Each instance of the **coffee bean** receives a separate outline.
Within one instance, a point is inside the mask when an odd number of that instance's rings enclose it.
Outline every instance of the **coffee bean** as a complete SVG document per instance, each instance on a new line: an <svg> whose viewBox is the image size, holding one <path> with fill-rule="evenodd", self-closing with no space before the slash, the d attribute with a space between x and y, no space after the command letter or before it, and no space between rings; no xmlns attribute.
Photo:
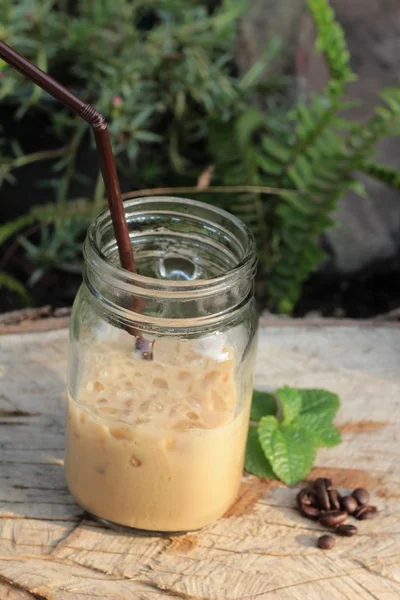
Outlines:
<svg viewBox="0 0 400 600"><path fill-rule="evenodd" d="M334 489L330 489L329 491L328 489L328 494L330 502L330 508L336 510L340 510L341 507L338 492Z"/></svg>
<svg viewBox="0 0 400 600"><path fill-rule="evenodd" d="M363 512L356 517L359 520L364 520L368 519L373 518L377 515L377 508L376 506L372 506L368 505L370 506L363 506L362 509L366 509L367 510L363 510Z"/></svg>
<svg viewBox="0 0 400 600"><path fill-rule="evenodd" d="M357 500L352 496L348 496L341 499L341 508L350 514L352 514L357 510L358 506Z"/></svg>
<svg viewBox="0 0 400 600"><path fill-rule="evenodd" d="M369 495L368 491L363 488L358 488L354 490L350 496L342 497L339 491L333 488L331 479L322 477L315 480L313 488L309 487L302 488L298 493L296 498L300 513L305 517L312 520L318 520L323 525L329 527L334 527L339 535L346 536L351 536L357 534L357 528L353 525L343 524L350 513L358 520L365 520L375 517L378 511L376 507L368 505ZM317 540L320 547L320 540L333 539L333 545L323 547L327 549L333 547L335 542L333 536L326 535ZM321 541L322 545L331 542Z"/></svg>
<svg viewBox="0 0 400 600"><path fill-rule="evenodd" d="M335 510L333 511L326 511L322 512L319 516L319 520L322 525L330 527L336 527L342 523L346 520L348 516L347 512L339 510Z"/></svg>
<svg viewBox="0 0 400 600"><path fill-rule="evenodd" d="M308 488L302 488L298 493L296 498L298 506L300 507L304 505L309 505L313 504L313 499L311 495L311 490Z"/></svg>
<svg viewBox="0 0 400 600"><path fill-rule="evenodd" d="M322 509L326 510L330 510L330 502L327 489L326 488L325 478L319 478L315 481L314 486L318 501Z"/></svg>
<svg viewBox="0 0 400 600"><path fill-rule="evenodd" d="M323 478L317 478L313 483L315 489L318 485L319 485L323 484L325 487L325 479Z"/></svg>
<svg viewBox="0 0 400 600"><path fill-rule="evenodd" d="M343 524L339 526L338 526L336 530L336 532L340 535L348 537L352 536L356 534L358 530L356 526L349 524Z"/></svg>
<svg viewBox="0 0 400 600"><path fill-rule="evenodd" d="M333 536L329 535L324 535L320 537L319 536L317 543L317 544L320 549L327 550L333 549L335 545L335 539Z"/></svg>
<svg viewBox="0 0 400 600"><path fill-rule="evenodd" d="M368 491L363 488L357 488L352 492L352 496L356 499L359 505L364 505L368 504L369 499L369 495Z"/></svg>
<svg viewBox="0 0 400 600"><path fill-rule="evenodd" d="M299 507L300 512L303 516L312 520L318 520L319 514L320 516L320 511L318 508L308 505L301 505L303 506Z"/></svg>
<svg viewBox="0 0 400 600"><path fill-rule="evenodd" d="M367 513L368 512L367 507L368 506L359 506L355 512L354 511L353 516L358 520L363 520L363 515Z"/></svg>

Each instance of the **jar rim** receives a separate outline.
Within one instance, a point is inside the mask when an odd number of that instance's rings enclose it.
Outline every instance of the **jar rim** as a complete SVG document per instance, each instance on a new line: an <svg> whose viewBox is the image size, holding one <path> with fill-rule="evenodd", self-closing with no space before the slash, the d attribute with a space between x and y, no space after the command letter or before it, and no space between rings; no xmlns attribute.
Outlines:
<svg viewBox="0 0 400 600"><path fill-rule="evenodd" d="M188 280L171 280L157 278L130 272L124 269L119 265L112 263L101 250L98 243L98 233L102 226L110 223L111 217L109 209L103 210L93 221L89 226L85 243L85 254L92 264L95 257L97 270L117 281L122 279L125 285L132 285L148 289L162 289L168 292L193 292L207 286L218 287L234 277L238 277L241 273L254 268L257 261L255 238L251 231L240 219L228 212L211 204L200 201L170 196L146 196L124 201L125 215L132 207L141 207L145 213L147 207L151 213L151 206L155 204L167 205L172 203L178 206L188 206L209 211L210 215L214 214L227 219L245 235L247 246L241 259L231 268L222 274L211 278Z"/></svg>

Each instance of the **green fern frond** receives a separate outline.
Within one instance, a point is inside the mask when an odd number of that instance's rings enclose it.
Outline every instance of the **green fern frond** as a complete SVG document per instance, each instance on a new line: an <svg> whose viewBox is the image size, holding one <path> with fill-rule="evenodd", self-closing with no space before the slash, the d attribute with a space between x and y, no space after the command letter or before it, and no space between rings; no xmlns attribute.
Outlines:
<svg viewBox="0 0 400 600"><path fill-rule="evenodd" d="M381 163L366 160L362 165L361 170L366 174L382 182L383 183L400 191L400 171L397 169Z"/></svg>
<svg viewBox="0 0 400 600"><path fill-rule="evenodd" d="M308 6L315 24L317 32L317 39L316 46L324 55L331 78L329 89L332 96L341 96L343 92L343 88L345 84L356 79L356 77L350 67L350 54L345 39L342 27L336 22L334 12L330 5L328 0L308 0Z"/></svg>
<svg viewBox="0 0 400 600"><path fill-rule="evenodd" d="M374 114L365 125L360 125L358 129L354 131L350 138L350 145L357 155L369 150L370 151L379 140L388 135L394 135L400 131L400 88L386 88L380 93L383 103L375 108Z"/></svg>
<svg viewBox="0 0 400 600"><path fill-rule="evenodd" d="M272 162L270 166L270 174L274 176L280 176L280 180L274 180L274 185L285 185L282 179L290 169L291 184L300 189L305 189L304 183L311 173L307 168L303 155L307 155L313 161L324 154L329 156L333 150L339 153L343 144L335 129L341 129L348 123L339 117L339 113L345 106L342 99L345 83L354 80L355 76L350 67L350 56L341 26L335 21L334 13L327 0L308 0L308 5L316 27L317 35L317 47L324 55L331 77L329 84L323 95L314 97L309 105L300 102L288 115L295 125L296 140L285 138L283 143L285 147L276 152L277 142L273 139L263 139L264 149ZM296 164L298 157L303 164ZM281 163L280 167L275 165L276 161Z"/></svg>
<svg viewBox="0 0 400 600"><path fill-rule="evenodd" d="M44 225L50 225L65 221L65 219L70 219L74 221L81 221L87 226L105 207L104 202L92 202L86 199L78 199L66 202L61 202L57 204L51 203L34 206L29 212L24 215L6 223L0 227L0 245L4 244L8 239L32 223L38 222Z"/></svg>
<svg viewBox="0 0 400 600"><path fill-rule="evenodd" d="M269 307L280 312L293 309L300 295L303 283L318 266L325 256L318 243L319 237L333 224L332 215L341 196L350 189L362 194L363 190L354 173L361 170L373 172L394 185L400 184L400 176L397 172L380 170L369 161L375 145L380 139L396 129L400 115L400 89L384 90L382 95L384 102L366 124L347 127L348 123L339 114L344 105L341 97L326 96L314 98L309 105L299 104L291 113L287 123L293 123L292 132L269 126L269 118L256 111L250 111L247 118L238 123L227 125L224 136L225 146L221 146L221 135L216 136L219 141L218 151L213 151L218 168L223 174L225 184L252 183L256 185L267 185L283 189L294 189L299 193L257 197L246 194L236 198L230 208L253 229L258 243L261 269L265 277L265 288Z"/></svg>
<svg viewBox="0 0 400 600"><path fill-rule="evenodd" d="M30 301L30 296L22 283L7 273L0 271L0 289L3 288L7 289L12 292L16 293L17 295L24 304L28 304Z"/></svg>
<svg viewBox="0 0 400 600"><path fill-rule="evenodd" d="M87 225L106 207L104 202L92 202L84 198L61 202L55 204L51 203L33 207L29 214L31 219L40 222L45 225L49 225L69 219L76 221L81 221Z"/></svg>
<svg viewBox="0 0 400 600"><path fill-rule="evenodd" d="M344 180L350 179L354 170L364 170L364 166L368 163L375 146L381 139L394 132L400 127L400 89L387 88L381 93L384 103L378 106L375 110L374 114L366 123L359 126L347 139L347 151L346 160L342 167L342 176Z"/></svg>
<svg viewBox="0 0 400 600"><path fill-rule="evenodd" d="M259 129L265 121L265 116L256 109L251 109L238 118L235 123L210 123L209 150L216 168L215 175L224 185L241 185L245 184L258 185L260 181L258 171L258 164L257 160L258 150L255 137ZM265 218L261 194L246 194L236 194L229 199L229 204L224 206L243 220L253 232L257 241L261 245L266 235Z"/></svg>
<svg viewBox="0 0 400 600"><path fill-rule="evenodd" d="M34 221L34 219L31 214L27 214L6 223L0 227L0 245L4 244L6 241L8 239L15 234Z"/></svg>

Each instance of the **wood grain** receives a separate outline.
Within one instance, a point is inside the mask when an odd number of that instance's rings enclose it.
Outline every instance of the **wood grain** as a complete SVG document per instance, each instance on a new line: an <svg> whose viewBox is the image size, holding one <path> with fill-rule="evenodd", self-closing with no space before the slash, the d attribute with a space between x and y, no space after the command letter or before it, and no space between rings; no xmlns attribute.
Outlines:
<svg viewBox="0 0 400 600"><path fill-rule="evenodd" d="M340 394L343 403L337 419L344 441L338 448L319 451L313 476L330 476L342 491L366 485L380 511L378 519L361 522L359 536L338 539L335 551L323 552L315 548L322 526L302 518L294 508L295 489L245 475L237 502L221 520L204 530L179 537L146 537L108 530L86 516L67 491L63 477L64 395L67 331L0 336L0 600L164 600L169 597L190 600L396 600L400 599L400 328L383 326L316 327L285 322L285 326L270 326L261 328L255 386L269 391L283 384L330 389Z"/></svg>

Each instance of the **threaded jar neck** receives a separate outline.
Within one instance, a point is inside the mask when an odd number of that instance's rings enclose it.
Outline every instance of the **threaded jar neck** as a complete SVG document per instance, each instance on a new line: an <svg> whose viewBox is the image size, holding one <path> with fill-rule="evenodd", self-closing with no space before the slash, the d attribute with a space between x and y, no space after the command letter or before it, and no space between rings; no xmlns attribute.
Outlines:
<svg viewBox="0 0 400 600"><path fill-rule="evenodd" d="M211 325L217 321L233 318L252 299L256 266L255 241L250 231L240 220L223 210L201 202L170 197L151 197L125 201L125 213L139 273L132 273L120 268L117 247L109 211L102 212L90 226L84 246L85 266L84 278L87 287L101 308L111 313L118 320L148 328L169 326L173 329L182 327Z"/></svg>

